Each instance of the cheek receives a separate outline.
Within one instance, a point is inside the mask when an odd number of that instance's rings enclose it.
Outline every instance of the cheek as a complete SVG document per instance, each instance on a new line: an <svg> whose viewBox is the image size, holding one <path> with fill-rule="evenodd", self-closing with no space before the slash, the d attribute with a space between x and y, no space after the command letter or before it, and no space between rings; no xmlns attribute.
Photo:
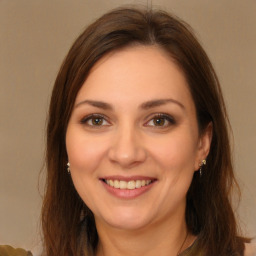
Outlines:
<svg viewBox="0 0 256 256"><path fill-rule="evenodd" d="M92 196L93 192L98 184L97 169L105 152L106 145L103 143L99 143L99 141L91 136L86 136L82 130L75 128L71 128L67 130L66 139L66 146L68 157L70 163L71 175L74 185L78 193L82 199L90 209L94 209L94 201L97 195Z"/></svg>
<svg viewBox="0 0 256 256"><path fill-rule="evenodd" d="M66 140L66 145L68 157L71 166L71 170L75 172L90 173L94 171L97 167L101 159L104 155L106 149L106 145L104 143L100 143L92 137L86 136L82 133L71 129L67 131Z"/></svg>
<svg viewBox="0 0 256 256"><path fill-rule="evenodd" d="M160 165L166 170L172 170L175 172L179 172L183 170L194 171L194 164L196 157L196 142L194 138L185 134L174 134L171 136L167 136L164 138L157 140L157 144L151 143L156 146L150 148L151 154Z"/></svg>

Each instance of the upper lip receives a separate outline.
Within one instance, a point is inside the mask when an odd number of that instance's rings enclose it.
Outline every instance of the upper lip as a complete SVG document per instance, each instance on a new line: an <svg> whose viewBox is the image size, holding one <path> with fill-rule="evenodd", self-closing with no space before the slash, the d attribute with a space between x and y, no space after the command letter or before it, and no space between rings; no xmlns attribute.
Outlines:
<svg viewBox="0 0 256 256"><path fill-rule="evenodd" d="M125 176L115 175L111 175L113 176L108 176L100 177L100 180L120 180L125 181L129 182L127 181L138 180L152 180L150 181L156 180L156 178L147 176L137 176L139 175L133 176Z"/></svg>

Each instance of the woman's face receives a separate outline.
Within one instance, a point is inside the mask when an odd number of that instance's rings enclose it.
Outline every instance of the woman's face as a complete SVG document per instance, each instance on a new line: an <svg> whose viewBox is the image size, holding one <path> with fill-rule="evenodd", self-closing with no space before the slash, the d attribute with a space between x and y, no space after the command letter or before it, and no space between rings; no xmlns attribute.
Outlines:
<svg viewBox="0 0 256 256"><path fill-rule="evenodd" d="M154 46L134 46L108 54L95 64L77 96L66 134L66 143L72 178L76 189L82 199L94 214L96 222L124 229L137 229L169 220L176 221L184 218L186 195L194 173L199 168L199 164L207 155L210 144L210 136L208 132L199 137L195 106L185 78L181 71L168 55L161 48Z"/></svg>

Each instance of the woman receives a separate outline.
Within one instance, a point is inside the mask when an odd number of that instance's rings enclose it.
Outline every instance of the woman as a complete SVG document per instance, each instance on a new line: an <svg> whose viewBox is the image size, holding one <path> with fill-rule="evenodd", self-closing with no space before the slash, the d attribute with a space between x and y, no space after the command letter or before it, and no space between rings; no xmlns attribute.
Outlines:
<svg viewBox="0 0 256 256"><path fill-rule="evenodd" d="M239 231L230 201L232 188L237 186L233 172L230 152L227 115L217 77L206 54L190 30L189 26L177 18L160 11L147 11L134 8L123 8L107 13L87 28L73 44L58 74L53 91L49 112L47 136L47 184L42 213L42 221L45 255L94 255L98 256L119 255L205 255L209 256L222 255L245 255L245 244L248 240L239 236Z"/></svg>

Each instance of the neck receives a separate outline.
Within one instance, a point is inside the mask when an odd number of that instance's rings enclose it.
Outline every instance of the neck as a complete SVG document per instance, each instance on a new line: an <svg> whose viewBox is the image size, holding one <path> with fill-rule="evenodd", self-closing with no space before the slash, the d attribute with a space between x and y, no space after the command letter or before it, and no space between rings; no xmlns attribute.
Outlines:
<svg viewBox="0 0 256 256"><path fill-rule="evenodd" d="M98 256L137 256L141 255L148 256L153 256L157 255L166 256L176 256L189 246L194 241L195 237L188 233L184 217L178 221L171 221L149 225L148 227L134 230L123 230L111 227L108 227L96 221L99 238L99 243L96 254Z"/></svg>

